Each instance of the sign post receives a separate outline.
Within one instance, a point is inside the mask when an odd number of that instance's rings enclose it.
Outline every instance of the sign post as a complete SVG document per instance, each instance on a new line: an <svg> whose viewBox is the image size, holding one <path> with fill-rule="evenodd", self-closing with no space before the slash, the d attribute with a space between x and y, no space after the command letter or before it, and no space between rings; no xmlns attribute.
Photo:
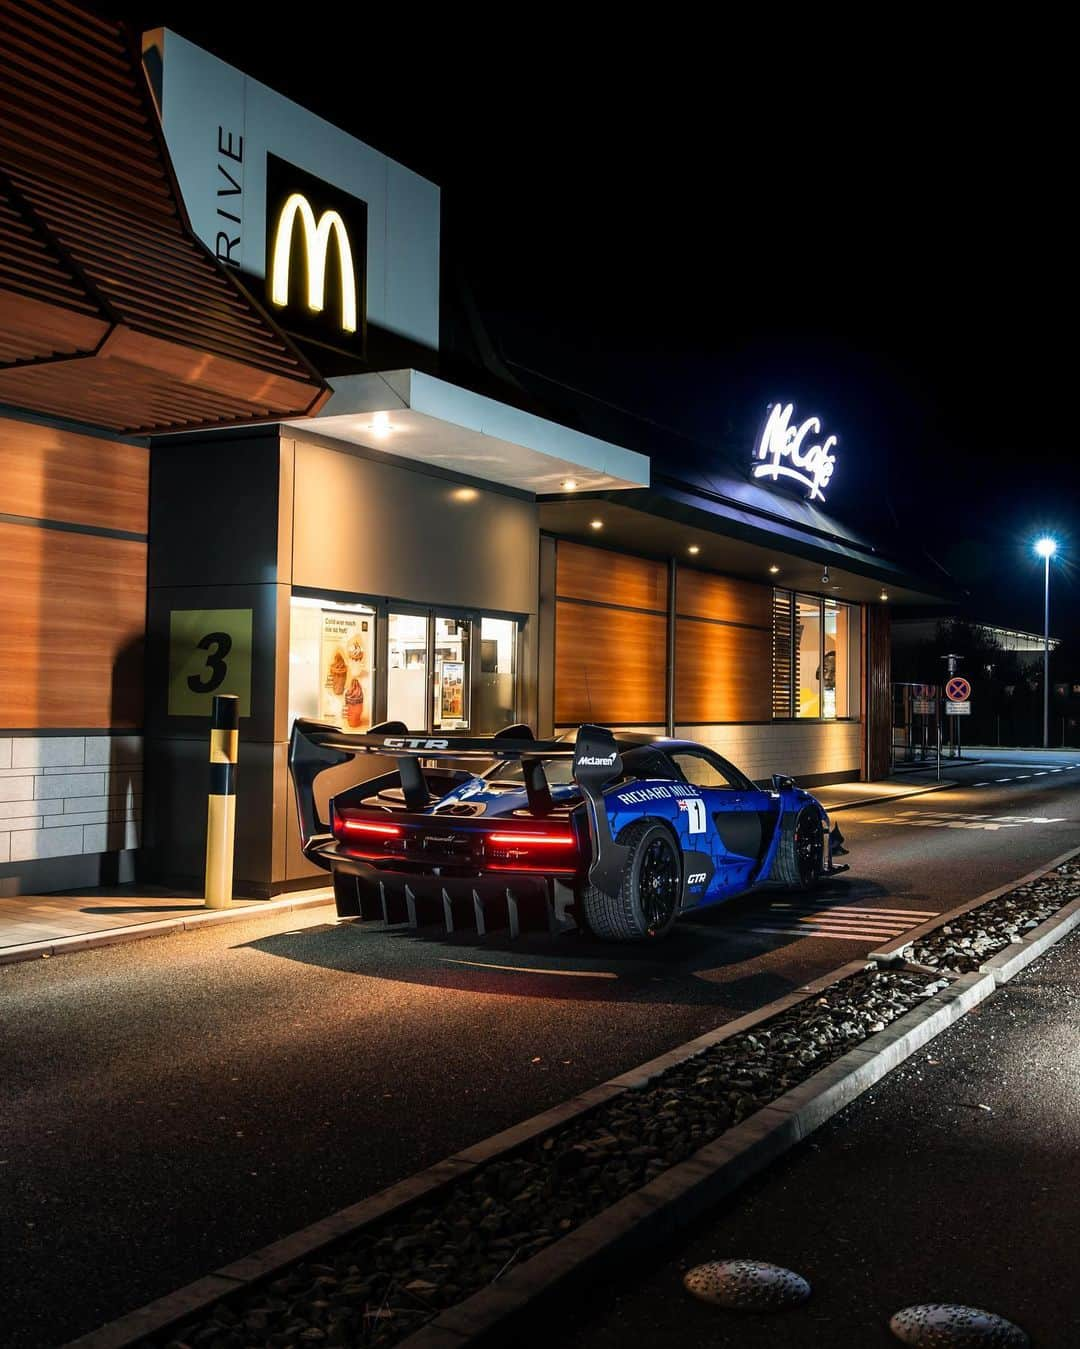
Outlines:
<svg viewBox="0 0 1080 1349"><path fill-rule="evenodd" d="M971 714L971 682L960 675L951 674L945 685L946 704L945 702L945 713L953 718L951 724L955 729L956 757L961 757L960 748L960 723L956 718Z"/></svg>

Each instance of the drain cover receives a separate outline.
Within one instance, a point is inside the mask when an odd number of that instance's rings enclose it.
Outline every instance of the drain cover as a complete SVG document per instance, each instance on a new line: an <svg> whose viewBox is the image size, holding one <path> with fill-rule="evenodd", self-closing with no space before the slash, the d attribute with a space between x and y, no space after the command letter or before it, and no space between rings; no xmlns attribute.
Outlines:
<svg viewBox="0 0 1080 1349"><path fill-rule="evenodd" d="M928 1304L909 1307L898 1312L890 1319L890 1329L900 1342L918 1349L1028 1349L1029 1339L1025 1332L1012 1323L993 1313L970 1307L942 1304Z"/></svg>
<svg viewBox="0 0 1080 1349"><path fill-rule="evenodd" d="M754 1311L781 1310L804 1302L811 1292L809 1283L796 1273L772 1264L742 1259L707 1262L695 1267L684 1276L684 1286L694 1296L707 1303L730 1309Z"/></svg>

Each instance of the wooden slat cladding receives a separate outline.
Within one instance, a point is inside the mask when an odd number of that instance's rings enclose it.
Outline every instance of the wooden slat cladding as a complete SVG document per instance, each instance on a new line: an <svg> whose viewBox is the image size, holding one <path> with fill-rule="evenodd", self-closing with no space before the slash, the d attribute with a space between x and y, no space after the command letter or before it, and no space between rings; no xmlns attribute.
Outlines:
<svg viewBox="0 0 1080 1349"><path fill-rule="evenodd" d="M680 567L677 574L677 612L681 615L764 628L770 628L772 619L771 608L772 587L688 568Z"/></svg>
<svg viewBox="0 0 1080 1349"><path fill-rule="evenodd" d="M675 720L677 724L703 724L717 722L765 722L771 718L770 673L773 637L767 629L753 629L680 617L676 622L675 691Z"/></svg>
<svg viewBox="0 0 1080 1349"><path fill-rule="evenodd" d="M0 7L0 47L8 57L0 92L0 402L118 432L145 433L311 413L329 394L316 371L250 299L234 275L214 261L187 226L168 167L166 152L130 30L102 18L75 0L10 0Z"/></svg>
<svg viewBox="0 0 1080 1349"><path fill-rule="evenodd" d="M567 542L560 540L558 544L556 586L559 598L576 598L625 607L667 612L667 568L664 563Z"/></svg>
<svg viewBox="0 0 1080 1349"><path fill-rule="evenodd" d="M0 593L0 727L21 729L118 728L139 726L142 719L142 656L146 595L146 544L34 527L0 523L0 574L5 578Z"/></svg>
<svg viewBox="0 0 1080 1349"><path fill-rule="evenodd" d="M146 448L11 419L0 419L0 480L3 484L2 511L9 514L146 534L147 525L149 453Z"/></svg>
<svg viewBox="0 0 1080 1349"><path fill-rule="evenodd" d="M890 771L892 734L890 616L888 609L881 605L870 605L866 612L866 722L867 776L872 780L886 777Z"/></svg>
<svg viewBox="0 0 1080 1349"><path fill-rule="evenodd" d="M578 724L589 720L609 724L665 724L666 618L662 615L609 608L560 600L556 606L555 671L555 719L558 724Z"/></svg>

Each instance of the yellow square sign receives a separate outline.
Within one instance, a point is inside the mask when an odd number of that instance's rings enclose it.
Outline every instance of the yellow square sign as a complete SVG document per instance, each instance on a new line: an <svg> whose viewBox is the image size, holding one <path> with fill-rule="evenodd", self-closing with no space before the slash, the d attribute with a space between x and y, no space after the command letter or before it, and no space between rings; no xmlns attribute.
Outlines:
<svg viewBox="0 0 1080 1349"><path fill-rule="evenodd" d="M170 615L170 640L168 712L170 716L210 716L214 694L233 694L238 696L240 717L250 716L253 610L247 609L173 610Z"/></svg>

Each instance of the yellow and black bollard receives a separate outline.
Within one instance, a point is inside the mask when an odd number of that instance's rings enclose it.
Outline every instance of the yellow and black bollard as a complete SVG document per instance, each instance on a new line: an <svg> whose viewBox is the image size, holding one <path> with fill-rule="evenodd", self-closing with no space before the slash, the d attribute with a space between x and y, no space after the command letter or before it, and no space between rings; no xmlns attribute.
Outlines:
<svg viewBox="0 0 1080 1349"><path fill-rule="evenodd" d="M238 747L238 698L234 695L215 695L213 701L209 759L210 769L205 885L205 907L213 909L225 909L231 906L232 896L235 820L235 790Z"/></svg>

